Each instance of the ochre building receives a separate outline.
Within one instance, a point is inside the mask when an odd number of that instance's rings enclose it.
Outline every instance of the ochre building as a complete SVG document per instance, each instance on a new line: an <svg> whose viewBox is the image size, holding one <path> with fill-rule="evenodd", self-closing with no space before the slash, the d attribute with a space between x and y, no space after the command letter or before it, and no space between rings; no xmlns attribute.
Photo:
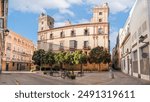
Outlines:
<svg viewBox="0 0 150 102"><path fill-rule="evenodd" d="M8 36L6 37L5 46L5 52L3 56L2 69L4 71L17 71L26 70L30 70L32 62L32 57L34 50L35 52L35 47L32 41L29 40L16 33L12 31L10 31Z"/></svg>

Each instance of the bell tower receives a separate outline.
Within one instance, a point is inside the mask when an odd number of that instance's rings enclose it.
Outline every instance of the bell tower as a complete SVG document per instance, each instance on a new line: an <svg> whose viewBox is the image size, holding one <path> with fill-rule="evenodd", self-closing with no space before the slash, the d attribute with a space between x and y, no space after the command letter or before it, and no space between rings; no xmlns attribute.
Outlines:
<svg viewBox="0 0 150 102"><path fill-rule="evenodd" d="M39 18L38 31L42 31L47 30L54 27L54 19L50 16L47 15L43 13L39 16Z"/></svg>
<svg viewBox="0 0 150 102"><path fill-rule="evenodd" d="M93 9L93 17L91 21L92 23L96 23L100 22L98 23L104 22L108 22L109 12L109 8L108 3L106 3L101 6L95 6Z"/></svg>

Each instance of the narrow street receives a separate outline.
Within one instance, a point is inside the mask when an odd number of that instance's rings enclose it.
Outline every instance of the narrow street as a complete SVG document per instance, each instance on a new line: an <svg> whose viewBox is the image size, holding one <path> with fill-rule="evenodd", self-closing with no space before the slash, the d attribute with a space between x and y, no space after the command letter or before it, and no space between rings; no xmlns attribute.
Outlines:
<svg viewBox="0 0 150 102"><path fill-rule="evenodd" d="M114 77L116 78L112 79L110 76L110 72L101 72L85 73L83 77L76 77L76 80L72 80L67 78L65 79L60 78L62 77L54 77L47 75L39 74L39 73L21 72L3 72L0 76L0 85L150 85L150 81L148 81L140 79L130 76L127 75L121 72L114 72Z"/></svg>

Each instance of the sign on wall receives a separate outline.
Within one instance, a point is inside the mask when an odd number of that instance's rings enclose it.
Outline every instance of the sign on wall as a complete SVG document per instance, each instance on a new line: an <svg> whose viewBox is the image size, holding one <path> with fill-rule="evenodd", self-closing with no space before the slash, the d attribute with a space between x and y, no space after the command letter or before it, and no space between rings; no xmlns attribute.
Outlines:
<svg viewBox="0 0 150 102"><path fill-rule="evenodd" d="M142 53L142 57L145 58L149 57L148 56L148 54L146 53Z"/></svg>

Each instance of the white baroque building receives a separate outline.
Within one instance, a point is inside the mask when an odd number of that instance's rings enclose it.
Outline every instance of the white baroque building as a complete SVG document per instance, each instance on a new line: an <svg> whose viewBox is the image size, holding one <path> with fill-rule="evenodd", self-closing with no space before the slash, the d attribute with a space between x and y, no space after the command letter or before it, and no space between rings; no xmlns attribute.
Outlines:
<svg viewBox="0 0 150 102"><path fill-rule="evenodd" d="M53 51L67 51L82 50L86 53L88 53L90 50L91 49L98 46L102 46L107 49L109 50L109 23L108 19L109 15L109 8L107 3L104 4L100 6L97 6L93 8L93 16L90 22L82 24L79 24L73 25L69 20L64 26L60 27L54 27L54 18L44 14L41 14L39 18L38 29L38 49L43 49L46 51L50 50Z"/></svg>

